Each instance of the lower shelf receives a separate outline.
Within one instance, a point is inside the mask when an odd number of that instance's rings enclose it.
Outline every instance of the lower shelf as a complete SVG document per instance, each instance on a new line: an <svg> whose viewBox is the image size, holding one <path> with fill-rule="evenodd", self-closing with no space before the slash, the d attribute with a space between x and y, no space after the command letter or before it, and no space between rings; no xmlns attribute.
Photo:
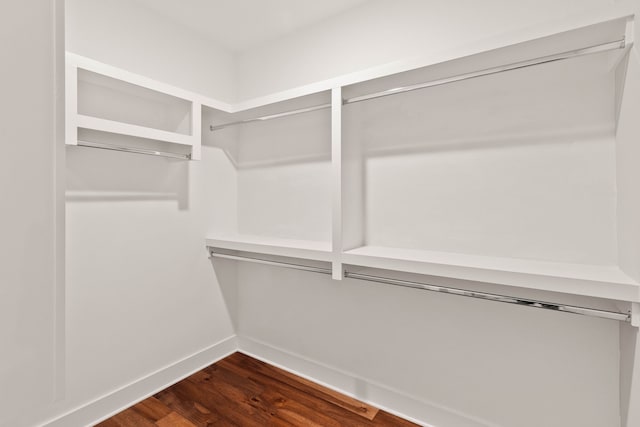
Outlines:
<svg viewBox="0 0 640 427"><path fill-rule="evenodd" d="M330 242L283 239L251 235L231 234L212 236L205 240L207 247L261 254L327 262L336 261L348 265L398 271L496 284L630 302L640 302L640 284L614 265L597 265L562 263L518 258L496 257L457 253L408 249L374 246L365 246L343 252L338 260L333 259Z"/></svg>
<svg viewBox="0 0 640 427"><path fill-rule="evenodd" d="M342 263L359 266L399 271L491 283L602 298L636 302L640 301L640 284L621 271L617 266L558 263L525 259L492 257L465 254L371 246L364 246L342 253Z"/></svg>

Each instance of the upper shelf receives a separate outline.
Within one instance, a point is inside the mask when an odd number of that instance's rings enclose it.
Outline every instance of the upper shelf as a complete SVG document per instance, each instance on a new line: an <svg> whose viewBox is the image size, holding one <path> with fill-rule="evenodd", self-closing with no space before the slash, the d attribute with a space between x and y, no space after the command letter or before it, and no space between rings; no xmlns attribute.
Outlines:
<svg viewBox="0 0 640 427"><path fill-rule="evenodd" d="M199 159L201 143L201 105L196 96L186 91L77 55L67 53L66 74L66 144L76 145L179 158ZM184 153L186 148L190 148L190 153ZM172 148L172 143L179 146Z"/></svg>
<svg viewBox="0 0 640 427"><path fill-rule="evenodd" d="M295 99L328 91L336 87L354 86L346 91L346 97L362 95L364 91L372 92L393 88L393 79L403 79L402 85L411 84L412 70L429 69L432 78L476 70L505 63L510 63L605 43L625 38L628 46L633 43L632 33L625 29L634 16L625 8L609 7L606 12L597 12L592 15L586 15L503 34L503 36L477 42L444 51L437 51L426 56L418 57L383 65L257 98L228 103L175 87L137 74L68 52L67 59L83 69L92 71L142 87L151 89L177 97L194 101L204 106L226 113L237 113Z"/></svg>
<svg viewBox="0 0 640 427"><path fill-rule="evenodd" d="M625 38L629 47L633 42L633 34L627 31L627 22L633 21L633 14L625 7L609 7L605 10L595 12L511 32L495 37L439 51L435 50L426 55L393 62L314 83L259 97L238 102L229 106L228 110L215 106L213 100L202 104L221 110L235 113L332 89L336 87L355 86L345 97L349 97L411 84L411 75L402 75L413 70L424 69L418 75L429 69L429 79L433 79L529 59L606 43ZM393 79L399 79L401 84L394 84ZM385 82L384 77L395 76Z"/></svg>
<svg viewBox="0 0 640 427"><path fill-rule="evenodd" d="M369 80L361 81L342 87L343 104L349 104L429 88L531 67L548 72L548 67L567 59L571 60L572 67L563 66L565 72L583 74L587 69L589 73L607 74L612 71L625 54L632 41L632 32L627 18L620 18L537 39L421 67ZM218 110L212 115L213 121L210 125L210 131L217 131L232 126L259 122L331 108L330 95L329 91L323 91L247 109L233 113ZM551 72L557 73L559 69L552 69Z"/></svg>
<svg viewBox="0 0 640 427"><path fill-rule="evenodd" d="M601 72L609 72L625 53L624 48L630 46L632 42L631 34L628 30L627 19L623 18L588 26L561 33L477 53L419 67L409 70L356 83L343 88L343 93L346 103L356 102L415 89L426 88L524 68L552 63L563 60L606 52L611 57L604 61L596 61Z"/></svg>

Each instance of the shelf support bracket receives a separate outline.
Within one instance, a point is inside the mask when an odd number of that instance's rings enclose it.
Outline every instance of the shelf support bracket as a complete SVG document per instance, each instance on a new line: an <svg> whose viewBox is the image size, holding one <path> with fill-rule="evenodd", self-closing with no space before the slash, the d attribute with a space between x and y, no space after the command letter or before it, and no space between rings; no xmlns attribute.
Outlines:
<svg viewBox="0 0 640 427"><path fill-rule="evenodd" d="M630 320L631 326L638 328L640 328L640 303L636 302L632 302L631 305L630 316Z"/></svg>
<svg viewBox="0 0 640 427"><path fill-rule="evenodd" d="M344 200L343 187L343 178L342 171L343 167L342 126L342 110L343 100L341 87L332 88L331 95L331 139L332 161L332 187L333 191L332 204L332 251L333 255L332 270L332 278L335 280L342 280L344 274L341 259L344 238L343 235L344 230L343 225L343 206Z"/></svg>

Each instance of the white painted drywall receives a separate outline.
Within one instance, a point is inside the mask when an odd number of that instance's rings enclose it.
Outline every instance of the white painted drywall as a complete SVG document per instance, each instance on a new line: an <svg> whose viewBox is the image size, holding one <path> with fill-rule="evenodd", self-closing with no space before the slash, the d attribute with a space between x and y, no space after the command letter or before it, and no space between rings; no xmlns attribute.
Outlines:
<svg viewBox="0 0 640 427"><path fill-rule="evenodd" d="M232 55L203 36L176 22L137 2L124 0L67 0L67 50L118 67L185 89L223 101L232 101L235 97L234 59Z"/></svg>
<svg viewBox="0 0 640 427"><path fill-rule="evenodd" d="M0 160L0 193L2 197L0 232L3 242L0 252L0 425L18 426L23 417L34 408L48 405L55 399L58 355L55 345L57 314L55 310L57 262L56 245L58 210L56 195L56 156L63 140L56 140L56 115L55 107L56 61L63 57L61 38L56 35L55 14L62 11L62 2L29 0L20 2L3 2L0 6L0 47L3 57L0 77L0 137L3 153Z"/></svg>
<svg viewBox="0 0 640 427"><path fill-rule="evenodd" d="M67 284L67 397L64 407L73 408L127 385L233 335L234 331L229 312L233 310L233 297L220 287L204 247L204 239L209 233L236 221L235 210L220 209L219 206L235 206L235 171L227 167L225 154L217 148L204 146L201 161L191 162L75 147L67 147L67 243L66 252ZM67 43L71 51L199 93L223 99L233 96L228 55L182 27L129 1L69 1Z"/></svg>
<svg viewBox="0 0 640 427"><path fill-rule="evenodd" d="M353 280L333 281L327 276L247 263L238 267L239 305L238 331L239 335L332 368L347 375L366 380L355 386L361 399L370 397L366 383L381 385L398 393L485 421L491 426L510 427L568 426L597 427L619 425L618 392L618 326L616 322L569 315ZM385 402L391 408L398 408L398 402Z"/></svg>
<svg viewBox="0 0 640 427"><path fill-rule="evenodd" d="M436 401L506 425L520 424L518 414L532 409L526 402L536 402L538 425L553 425L558 414L562 425L612 425L617 414L617 324L558 315L470 302L448 303L441 298L373 285L332 282L326 278L264 267L240 267L239 298L234 297L235 281L216 278L204 252L203 239L210 232L237 228L235 207L238 180L225 152L216 146L204 146L202 162L185 163L77 148L69 149L67 221L68 386L66 399L57 406L59 413L111 391L233 334L230 316L238 303L240 333L425 399ZM11 413L24 409L23 404L47 406L53 397L53 274L52 231L39 230L28 240L46 243L26 246L21 221L51 221L52 152L46 153L53 133L50 122L52 98L47 94L35 111L33 104L53 86L19 68L8 69L3 92L12 102L2 104L8 141L21 140L25 128L42 133L5 156L6 183L18 179L34 188L7 189L7 207L18 206L4 235L15 241L7 256L8 280L18 278L31 286L10 288L7 301L20 302L3 312L3 328L4 337L26 353L9 355L7 365L17 367L24 388L10 390ZM234 99L233 62L226 53L199 40L186 29L123 0L105 2L69 0L69 50L172 84L225 100ZM476 8L469 20L483 21L477 26L434 27L409 17L406 35L418 30L418 44L406 50L378 42L403 31L372 31L390 9L379 5L368 14L346 17L342 29L343 56L313 56L314 62L294 50L265 46L261 62L255 51L240 59L247 94L257 95L414 54L426 39L420 28L441 30L439 40L464 27L464 41L578 10L577 2L542 2L537 10L495 1L514 22L492 18L491 10L480 20ZM48 3L38 3L40 10L25 1L24 6L12 4L1 28L17 57L36 61L28 71L49 75L46 65L50 47L52 18ZM293 46L338 45L318 28ZM35 22L42 38L33 37L33 27L20 43L15 42L19 22ZM247 68L259 64L265 80L254 85ZM472 348L480 353L461 373L452 366L469 362L466 351ZM14 160L33 149L30 164L17 170ZM554 394L544 384L552 360ZM457 13L455 9L431 17L436 24ZM481 394L487 381L495 385L495 394ZM508 408L494 406L501 397L513 404ZM557 400L568 393L572 397L558 409ZM579 3L586 8L602 3L592 0ZM28 121L19 113L18 105L29 111ZM16 82L26 82L28 98ZM38 259L38 270L25 262ZM391 360L399 361L400 369L392 369ZM408 12L400 8L390 18ZM363 26L372 19L371 33ZM29 391L29 400L17 396ZM39 116L43 126L33 126ZM28 51L42 54L22 56Z"/></svg>
<svg viewBox="0 0 640 427"><path fill-rule="evenodd" d="M619 426L619 325L613 322L561 315L349 280L337 282L320 275L238 263L238 335L405 394L502 427L573 426ZM388 207L388 217L377 219L371 211L366 214L366 232L386 244L399 243L400 236L436 245L455 230L447 221L453 214L466 227L465 213L482 204L486 228L495 231L506 226L518 228L489 243L480 234L449 249L474 252L474 245L490 245L501 254L552 258L576 262L613 263L617 257L615 221L615 153L613 139L613 75L595 85L586 80L569 87L561 83L555 89L530 87L526 94L505 93L515 87L487 86L481 100L488 95L518 98L529 113L504 123L490 117L497 105L485 106L482 101L455 99L444 112L437 109L451 94L436 95L432 108L401 110L389 100L385 108L415 120L438 124L437 140L472 139L482 134L490 140L498 134L519 146L506 151L484 147L472 159L465 150L433 151L441 162L418 160L414 144L422 136L416 126L395 128L372 145L367 194L377 213ZM483 2L483 9L470 2L379 1L239 56L239 98L258 96L419 54L444 49L611 3L607 1L570 2ZM546 172L566 181L528 204L576 202L577 210L565 210L560 222L550 225L556 235L545 237L543 248L520 244L536 227L492 222L490 207L520 209L521 203L506 201L493 205L448 193L448 197L465 209L458 213L446 212L439 219L443 228L431 227L433 211L410 212L397 210L428 180L450 190L457 183L444 181L446 156L463 173L475 161L486 162L487 173L517 168L535 172L523 181L502 182L505 197L514 197L520 187L547 180ZM385 124L382 113L370 115L361 135ZM482 185L481 178L496 183L491 176L465 177L464 184ZM455 100L470 107L455 121ZM520 212L533 223L547 212ZM422 215L430 234L415 231ZM563 115L564 123L557 120L563 110L581 111L580 115ZM387 185L396 182L410 182L415 188ZM550 245L562 233L562 248ZM555 106L546 110L542 98L547 98ZM490 198L501 195L489 184ZM473 106L484 110L473 120ZM366 399L368 390L360 388L359 397ZM543 127L551 134L536 134ZM554 82L541 80L543 86Z"/></svg>
<svg viewBox="0 0 640 427"><path fill-rule="evenodd" d="M538 0L516 1L492 0L479 3L472 0L457 1L437 0L374 0L317 24L271 42L240 53L237 58L238 98L242 100L257 97L380 65L443 51L551 20L559 20L566 16L613 4L612 0Z"/></svg>
<svg viewBox="0 0 640 427"><path fill-rule="evenodd" d="M638 258L640 254L638 243L640 236L640 228L637 223L637 219L640 212L640 195L638 195L636 172L637 168L632 162L640 153L640 147L638 143L638 135L640 128L637 118L640 113L640 58L634 49L629 55L620 115L617 133L617 167L618 207L617 211L619 227L621 237L618 242L622 269L628 274L636 279L640 278L640 269L638 265Z"/></svg>
<svg viewBox="0 0 640 427"><path fill-rule="evenodd" d="M620 347L621 355L620 362L621 366L620 379L620 393L621 401L620 405L622 424L623 427L633 427L640 424L640 369L638 369L640 358L640 339L638 332L638 328L630 325L621 325L620 330Z"/></svg>
<svg viewBox="0 0 640 427"><path fill-rule="evenodd" d="M246 125L238 129L235 141L238 151L238 233L304 240L324 241L329 242L331 238L331 160L330 113L328 109L291 117L285 120L275 120Z"/></svg>
<svg viewBox="0 0 640 427"><path fill-rule="evenodd" d="M224 164L216 151L205 148L201 162L176 161L71 147L67 154L67 383L69 399L88 400L139 378L217 342L233 334L227 307L205 250L203 237L209 232L211 223L221 224L225 220L216 215L218 204L234 203L233 194L222 171Z"/></svg>
<svg viewBox="0 0 640 427"><path fill-rule="evenodd" d="M345 106L345 134L345 144L363 144L365 171L365 241L367 245L588 264L617 265L614 90L614 73L607 73L599 64L607 64L606 54L520 70Z"/></svg>
<svg viewBox="0 0 640 427"><path fill-rule="evenodd" d="M276 39L291 32L340 13L346 10L369 0L324 0L320 2L313 0L272 0L266 1L244 0L183 0L179 2L172 0L130 0L140 3L174 20L192 28L229 51L236 52Z"/></svg>
<svg viewBox="0 0 640 427"><path fill-rule="evenodd" d="M617 263L614 116L614 73L599 66L609 62L603 56L467 82L346 106L343 140L346 144L362 143L366 164L364 189L367 209L362 219L367 239L371 244L600 264ZM473 300L346 279L338 282L317 274L238 263L238 335L355 378L358 397L368 399L372 384L491 425L504 427L571 426L619 426L619 327L617 323ZM264 146L242 140L240 149L246 158L263 156ZM271 193L253 212L271 211L269 204L286 201L288 197ZM397 274L419 281L456 286L456 281ZM257 124L262 141L273 139L273 130ZM316 170L300 160L293 163L313 175ZM287 135L305 144L300 128ZM285 146L277 145L273 153L286 158ZM400 400L383 402L390 408L400 407ZM252 189L239 185L239 198ZM313 377L314 370L302 372Z"/></svg>
<svg viewBox="0 0 640 427"><path fill-rule="evenodd" d="M619 83L624 86L617 132L617 158L618 216L620 265L625 272L636 279L640 278L640 270L638 266L640 229L637 220L640 213L640 195L638 191L637 168L632 162L640 153L640 147L638 143L638 136L640 129L637 118L640 114L640 50L637 44L640 29L636 18L636 44L629 54L627 63L622 63L621 67L626 67L626 73L618 72ZM640 423L640 389L638 383L640 376L640 341L638 337L638 329L624 324L621 328L621 370L620 374L621 390L621 415L625 426L634 426ZM633 1L636 13L640 15L640 1Z"/></svg>

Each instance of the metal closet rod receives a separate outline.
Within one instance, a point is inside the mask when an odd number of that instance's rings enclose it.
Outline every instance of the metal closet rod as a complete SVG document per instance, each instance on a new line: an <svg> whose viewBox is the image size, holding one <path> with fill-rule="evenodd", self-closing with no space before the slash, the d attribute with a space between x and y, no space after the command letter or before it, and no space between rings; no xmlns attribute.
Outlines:
<svg viewBox="0 0 640 427"><path fill-rule="evenodd" d="M324 109L327 109L331 107L331 104L323 104L321 105L298 109L276 114L268 115L255 118L242 120L226 123L219 125L210 125L210 130L213 131L219 130L228 127L236 125L249 123L254 122L263 121L305 113L311 112Z"/></svg>
<svg viewBox="0 0 640 427"><path fill-rule="evenodd" d="M343 100L343 104L350 104L387 96L423 89L495 74L573 58L581 56L625 48L626 45L625 38L622 39L588 47L545 56L523 61L503 65L463 74L409 86L395 88L387 90L350 98ZM330 108L332 104L324 104L322 105L294 110L286 112L237 121L218 125L210 125L210 131L216 131L231 126L259 121L263 121Z"/></svg>
<svg viewBox="0 0 640 427"><path fill-rule="evenodd" d="M489 68L477 71L409 86L396 88L346 99L342 103L349 104L392 95L433 87L484 76L496 74L548 63L575 58L581 56L625 48L626 45L625 38L615 41L550 55Z"/></svg>
<svg viewBox="0 0 640 427"><path fill-rule="evenodd" d="M631 321L631 313L624 313L542 301L482 292L429 284L418 282L402 280L379 276L351 272L344 270L344 277L354 279L410 288L473 298L530 307L540 309L556 311L573 314L627 322ZM210 250L210 257L250 262L318 273L331 275L333 271L329 268L315 267L299 264L268 260L246 256L222 254Z"/></svg>
<svg viewBox="0 0 640 427"><path fill-rule="evenodd" d="M569 305L529 299L462 289L428 284L416 282L389 278L345 271L345 277L354 279L370 281L398 286L468 297L536 308L563 312L568 313L621 321L631 322L631 314Z"/></svg>
<svg viewBox="0 0 640 427"><path fill-rule="evenodd" d="M293 269L313 272L331 275L332 273L331 269L323 268L291 263L287 263L279 261L275 261L252 257L245 256L241 256L218 253L210 250L210 257L225 259L252 262L260 264L269 265Z"/></svg>
<svg viewBox="0 0 640 427"><path fill-rule="evenodd" d="M186 160L191 160L191 154L180 154L168 152L146 149L130 147L108 144L84 141L79 141L76 142L78 146L108 150L155 156L165 157Z"/></svg>

